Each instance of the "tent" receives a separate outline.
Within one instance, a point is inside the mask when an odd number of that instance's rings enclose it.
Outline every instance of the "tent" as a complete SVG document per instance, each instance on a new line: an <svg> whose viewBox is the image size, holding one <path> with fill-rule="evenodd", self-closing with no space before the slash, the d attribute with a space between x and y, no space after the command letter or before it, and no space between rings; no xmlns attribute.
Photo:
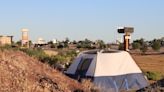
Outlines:
<svg viewBox="0 0 164 92"><path fill-rule="evenodd" d="M122 90L137 90L142 88L148 86L148 83L141 70L137 65L128 52L124 51L108 50L99 51L97 50L93 50L89 51L85 51L80 53L65 73L69 76L73 78L91 78L93 82L97 87L101 89L101 92L118 92Z"/></svg>

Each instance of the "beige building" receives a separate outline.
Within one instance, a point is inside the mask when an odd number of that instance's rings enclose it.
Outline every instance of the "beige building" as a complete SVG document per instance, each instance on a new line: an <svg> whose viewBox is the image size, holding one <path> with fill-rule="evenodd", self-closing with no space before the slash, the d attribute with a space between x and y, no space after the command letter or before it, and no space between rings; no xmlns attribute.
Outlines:
<svg viewBox="0 0 164 92"><path fill-rule="evenodd" d="M29 39L28 32L29 30L24 28L20 30L22 31L22 37L21 41L22 47L26 47L29 48Z"/></svg>
<svg viewBox="0 0 164 92"><path fill-rule="evenodd" d="M4 36L0 35L0 45L7 45L5 44L11 45L12 44L12 40L13 36Z"/></svg>

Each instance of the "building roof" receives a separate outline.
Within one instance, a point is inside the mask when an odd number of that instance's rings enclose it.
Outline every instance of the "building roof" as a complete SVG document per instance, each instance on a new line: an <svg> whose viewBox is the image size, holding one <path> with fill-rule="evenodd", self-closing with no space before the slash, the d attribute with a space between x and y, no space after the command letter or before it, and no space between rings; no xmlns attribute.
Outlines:
<svg viewBox="0 0 164 92"><path fill-rule="evenodd" d="M4 35L0 35L0 37L14 37L12 36Z"/></svg>

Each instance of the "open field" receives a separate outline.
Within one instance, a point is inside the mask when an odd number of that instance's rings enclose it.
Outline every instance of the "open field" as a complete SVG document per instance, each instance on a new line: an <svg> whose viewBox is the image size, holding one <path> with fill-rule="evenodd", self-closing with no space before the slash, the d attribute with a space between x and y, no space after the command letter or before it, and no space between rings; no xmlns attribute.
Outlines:
<svg viewBox="0 0 164 92"><path fill-rule="evenodd" d="M159 54L161 55L132 55L133 58L142 70L146 72L148 71L153 72L157 72L163 75L164 75L164 54Z"/></svg>

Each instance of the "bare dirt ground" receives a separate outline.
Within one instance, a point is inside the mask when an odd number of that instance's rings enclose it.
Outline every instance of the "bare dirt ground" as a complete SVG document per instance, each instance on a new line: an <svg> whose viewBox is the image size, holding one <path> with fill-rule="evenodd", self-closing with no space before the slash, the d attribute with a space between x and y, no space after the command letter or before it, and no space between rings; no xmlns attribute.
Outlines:
<svg viewBox="0 0 164 92"><path fill-rule="evenodd" d="M139 66L143 71L148 71L157 72L163 74L164 74L164 54L159 54L161 55L132 55L133 58Z"/></svg>
<svg viewBox="0 0 164 92"><path fill-rule="evenodd" d="M22 52L18 51L0 50L0 92L72 92L80 90L84 90L82 91L86 92L90 91L81 84L76 81L69 78L64 75L58 71L54 69L53 69L46 64L44 64L39 61L38 60L31 57Z"/></svg>

